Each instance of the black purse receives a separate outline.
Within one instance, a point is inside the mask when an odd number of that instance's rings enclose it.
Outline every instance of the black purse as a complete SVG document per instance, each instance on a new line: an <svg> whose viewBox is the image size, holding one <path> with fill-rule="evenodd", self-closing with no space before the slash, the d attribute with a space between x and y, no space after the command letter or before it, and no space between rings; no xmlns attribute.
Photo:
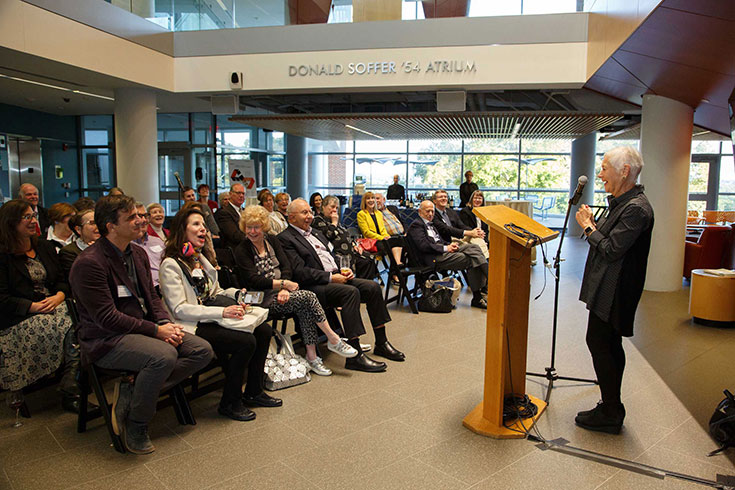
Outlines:
<svg viewBox="0 0 735 490"><path fill-rule="evenodd" d="M725 397L717 406L709 422L709 428L711 436L720 446L717 450L711 452L707 456L712 456L731 447L735 447L735 398L728 390L724 390Z"/></svg>
<svg viewBox="0 0 735 490"><path fill-rule="evenodd" d="M422 294L418 301L418 307L419 311L441 313L447 313L451 312L453 308L452 297L453 293L451 289L437 285L433 285L430 287L424 286L422 289Z"/></svg>

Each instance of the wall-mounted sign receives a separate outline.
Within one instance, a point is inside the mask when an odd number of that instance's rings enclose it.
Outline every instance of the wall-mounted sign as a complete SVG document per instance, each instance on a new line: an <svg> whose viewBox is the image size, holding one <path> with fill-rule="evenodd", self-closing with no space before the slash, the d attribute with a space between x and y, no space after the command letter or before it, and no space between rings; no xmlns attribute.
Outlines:
<svg viewBox="0 0 735 490"><path fill-rule="evenodd" d="M423 65L417 61L385 61L351 62L345 65L341 64L288 65L288 77L354 76L365 75L391 75L401 72L406 73L425 74L448 73L476 73L477 67L475 61L461 60L437 60L429 62Z"/></svg>
<svg viewBox="0 0 735 490"><path fill-rule="evenodd" d="M242 160L230 158L229 163L230 185L233 185L239 183L243 185L245 189L245 198L253 198L257 197L254 161L252 160Z"/></svg>

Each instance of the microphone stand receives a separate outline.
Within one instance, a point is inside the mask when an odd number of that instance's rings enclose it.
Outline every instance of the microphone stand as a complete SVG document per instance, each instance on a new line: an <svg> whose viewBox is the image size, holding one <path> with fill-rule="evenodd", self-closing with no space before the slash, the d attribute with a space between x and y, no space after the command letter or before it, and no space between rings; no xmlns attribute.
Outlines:
<svg viewBox="0 0 735 490"><path fill-rule="evenodd" d="M559 298L561 251L567 227L571 209L576 196L569 199L559 244L554 260L555 280L555 288L553 318L551 358L550 366L545 368L545 373L538 373L526 372L527 376L532 376L545 378L549 381L544 401L548 404L555 380L566 380L584 383L598 384L598 380L572 377L560 376L556 373L555 362L555 357L558 319L558 306Z"/></svg>

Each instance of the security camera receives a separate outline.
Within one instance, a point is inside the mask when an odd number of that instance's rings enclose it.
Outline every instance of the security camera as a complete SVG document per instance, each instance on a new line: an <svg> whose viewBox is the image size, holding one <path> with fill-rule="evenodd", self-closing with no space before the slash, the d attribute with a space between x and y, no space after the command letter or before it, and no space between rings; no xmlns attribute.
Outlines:
<svg viewBox="0 0 735 490"><path fill-rule="evenodd" d="M66 103L68 103L72 100L68 97L64 97L63 100Z"/></svg>

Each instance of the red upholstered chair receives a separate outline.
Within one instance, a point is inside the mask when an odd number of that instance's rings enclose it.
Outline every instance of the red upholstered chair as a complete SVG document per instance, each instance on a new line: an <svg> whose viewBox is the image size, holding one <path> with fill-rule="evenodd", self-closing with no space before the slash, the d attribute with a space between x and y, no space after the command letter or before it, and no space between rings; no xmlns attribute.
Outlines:
<svg viewBox="0 0 735 490"><path fill-rule="evenodd" d="M723 264L723 260L726 246L729 242L730 234L733 232L731 226L711 226L704 229L697 243L685 242L685 257L683 274L685 278L690 279L692 269L711 268L721 268Z"/></svg>

